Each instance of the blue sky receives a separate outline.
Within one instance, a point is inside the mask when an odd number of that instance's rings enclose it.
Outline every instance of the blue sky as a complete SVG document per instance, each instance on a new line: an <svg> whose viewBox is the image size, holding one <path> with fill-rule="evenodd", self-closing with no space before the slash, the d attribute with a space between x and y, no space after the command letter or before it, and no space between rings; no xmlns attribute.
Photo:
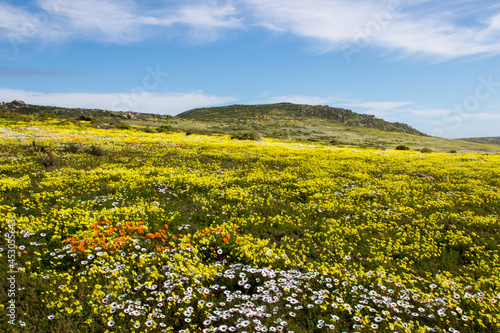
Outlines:
<svg viewBox="0 0 500 333"><path fill-rule="evenodd" d="M365 0L230 0L188 1L166 0L0 0L0 101L19 99L32 104L138 111L173 115L195 107L235 104L289 102L344 107L360 113L372 114L389 121L403 122L429 134L449 138L481 136L500 136L500 3L492 0L403 0L399 1Z"/></svg>

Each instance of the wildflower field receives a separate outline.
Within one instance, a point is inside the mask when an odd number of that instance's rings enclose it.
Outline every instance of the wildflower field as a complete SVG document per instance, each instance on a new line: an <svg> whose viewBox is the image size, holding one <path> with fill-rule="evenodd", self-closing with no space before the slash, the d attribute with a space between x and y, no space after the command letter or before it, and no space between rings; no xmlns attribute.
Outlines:
<svg viewBox="0 0 500 333"><path fill-rule="evenodd" d="M368 149L264 140L259 142L232 140L227 136L186 135L182 133L148 133L138 130L99 129L55 122L8 123L0 118L0 332L496 332L500 331L500 260L499 256L500 156Z"/></svg>

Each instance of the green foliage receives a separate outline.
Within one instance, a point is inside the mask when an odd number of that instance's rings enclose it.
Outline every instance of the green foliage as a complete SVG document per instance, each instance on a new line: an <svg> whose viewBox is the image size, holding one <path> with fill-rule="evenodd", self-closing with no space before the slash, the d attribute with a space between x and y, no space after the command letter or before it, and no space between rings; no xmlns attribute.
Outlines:
<svg viewBox="0 0 500 333"><path fill-rule="evenodd" d="M142 128L141 130L146 133L156 133L158 132L154 129L149 127L144 127L146 128Z"/></svg>
<svg viewBox="0 0 500 333"><path fill-rule="evenodd" d="M155 127L157 128L155 130L159 133L168 133L173 131L173 130L172 126L168 125L163 125L159 127Z"/></svg>
<svg viewBox="0 0 500 333"><path fill-rule="evenodd" d="M115 126L115 127L119 129L131 130L129 129L133 128L129 125L125 123L117 123L113 125Z"/></svg>
<svg viewBox="0 0 500 333"><path fill-rule="evenodd" d="M395 148L397 150L410 150L410 148L408 146L404 145L400 145Z"/></svg>
<svg viewBox="0 0 500 333"><path fill-rule="evenodd" d="M98 146L94 145L92 145L87 151L88 154L96 156L104 156L108 153L106 151Z"/></svg>
<svg viewBox="0 0 500 333"><path fill-rule="evenodd" d="M79 145L75 143L71 142L63 149L67 152L72 153L74 154L79 152L81 149Z"/></svg>
<svg viewBox="0 0 500 333"><path fill-rule="evenodd" d="M79 118L79 120L84 121L93 121L96 119L90 116L85 115L81 115Z"/></svg>
<svg viewBox="0 0 500 333"><path fill-rule="evenodd" d="M258 133L254 132L245 132L247 133L237 134L233 134L231 137L231 139L243 140L247 140L258 141L262 140L261 136Z"/></svg>
<svg viewBox="0 0 500 333"><path fill-rule="evenodd" d="M428 148L422 148L421 151L423 153L432 153L433 151L432 149Z"/></svg>
<svg viewBox="0 0 500 333"><path fill-rule="evenodd" d="M47 113L44 113L41 115L40 116L41 119L57 119L58 117L57 115L51 112Z"/></svg>

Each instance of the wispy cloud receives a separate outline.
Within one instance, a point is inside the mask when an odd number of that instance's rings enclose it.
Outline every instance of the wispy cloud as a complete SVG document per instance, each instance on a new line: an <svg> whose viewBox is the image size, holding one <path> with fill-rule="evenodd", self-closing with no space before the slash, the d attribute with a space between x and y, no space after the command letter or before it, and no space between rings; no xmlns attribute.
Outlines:
<svg viewBox="0 0 500 333"><path fill-rule="evenodd" d="M473 114L465 114L462 116L466 119L488 120L500 120L500 114L490 113L477 113Z"/></svg>
<svg viewBox="0 0 500 333"><path fill-rule="evenodd" d="M336 99L328 97L313 96L301 95L293 95L289 96L280 96L272 97L268 99L264 102L256 102L259 103L280 103L285 102L297 104L320 105L332 103Z"/></svg>
<svg viewBox="0 0 500 333"><path fill-rule="evenodd" d="M238 17L238 9L229 3L216 1L206 2L194 2L187 5L181 2L170 2L154 9L149 9L134 0L37 0L34 6L25 8L4 3L0 3L0 38L7 39L19 43L37 42L41 40L62 42L75 39L86 39L109 43L132 43L156 36L174 36L179 34L199 42L209 42L218 38L225 30L242 29L241 17Z"/></svg>
<svg viewBox="0 0 500 333"><path fill-rule="evenodd" d="M39 69L27 68L5 67L0 67L0 77L15 77L38 76L70 76L78 74L77 72L64 70L50 69Z"/></svg>
<svg viewBox="0 0 500 333"><path fill-rule="evenodd" d="M383 102L377 101L370 101L368 102L361 102L349 103L348 101L346 105L352 108L360 108L363 110L357 111L367 114L372 114L378 117L382 117L389 114L394 114L397 110L403 106L409 105L414 103L410 102L404 102L382 101Z"/></svg>
<svg viewBox="0 0 500 333"><path fill-rule="evenodd" d="M64 41L74 39L83 39L111 43L130 43L161 36L179 36L196 41L209 42L216 40L229 31L243 31L258 26L271 30L296 36L323 52L346 52L346 48L358 51L369 46L384 50L391 50L405 56L429 57L436 60L445 60L468 56L484 56L500 54L500 7L489 0L445 0L441 1L419 0L365 0L359 1L341 0L220 0L183 2L179 1L158 2L154 9L136 0L36 0L32 6L20 6L2 2L0 6L0 38L14 39L20 43L43 41Z"/></svg>
<svg viewBox="0 0 500 333"><path fill-rule="evenodd" d="M229 103L235 101L234 97L209 95L202 92L178 93L145 93L139 100L135 94L127 93L44 93L28 91L7 89L0 89L0 95L5 101L18 100L22 100L29 104L45 105L49 105L73 108L90 108L111 110L118 111L127 111L131 108L120 102L128 97L136 101L132 111L150 113L174 115L187 110L198 107L212 106Z"/></svg>
<svg viewBox="0 0 500 333"><path fill-rule="evenodd" d="M472 55L496 54L500 53L499 30L499 8L491 6L491 2L481 0L473 2L475 6L485 10L473 17L467 17L468 21L474 21L474 24L463 25L464 13L470 12L471 1L455 1L444 6L439 2L426 0L404 1L383 1L367 0L354 2L347 0L313 0L305 2L298 0L244 0L253 13L254 18L261 26L278 31L286 32L316 43L318 47L328 51L341 51L351 47L354 51L370 46L399 51L406 55L430 56L440 60Z"/></svg>
<svg viewBox="0 0 500 333"><path fill-rule="evenodd" d="M68 32L83 37L91 38L95 37L112 42L128 42L137 40L139 38L137 29L139 26L138 18L135 13L138 8L135 3L131 1L99 0L71 1L73 0L38 0L39 7L47 14L49 20L62 27L66 28Z"/></svg>
<svg viewBox="0 0 500 333"><path fill-rule="evenodd" d="M26 43L35 41L39 42L59 40L64 40L69 33L59 24L48 19L48 13L41 12L39 8L34 11L29 11L24 8L11 5L7 3L0 2L0 38L8 41L13 44Z"/></svg>
<svg viewBox="0 0 500 333"><path fill-rule="evenodd" d="M452 110L450 109L428 108L430 109L417 109L409 110L410 114L415 116L427 118L438 117L442 117L448 115L452 113Z"/></svg>

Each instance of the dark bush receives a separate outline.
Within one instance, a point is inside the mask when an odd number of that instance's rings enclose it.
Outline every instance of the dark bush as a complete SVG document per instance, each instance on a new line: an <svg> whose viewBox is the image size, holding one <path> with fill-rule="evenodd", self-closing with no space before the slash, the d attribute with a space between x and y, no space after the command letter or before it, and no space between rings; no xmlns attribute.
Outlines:
<svg viewBox="0 0 500 333"><path fill-rule="evenodd" d="M94 145L92 145L87 151L87 153L96 156L102 156L106 155L106 151L99 147Z"/></svg>
<svg viewBox="0 0 500 333"><path fill-rule="evenodd" d="M131 126L127 124L123 123L118 123L114 124L115 127L119 129L127 129L127 130L131 129Z"/></svg>
<svg viewBox="0 0 500 333"><path fill-rule="evenodd" d="M169 125L163 125L161 126L156 128L156 132L161 133L168 133L172 131L173 130L171 126Z"/></svg>
<svg viewBox="0 0 500 333"><path fill-rule="evenodd" d="M427 148L422 148L421 151L423 153L432 153L433 151L431 149Z"/></svg>
<svg viewBox="0 0 500 333"><path fill-rule="evenodd" d="M85 115L81 115L79 118L79 120L84 121L94 121L95 119L95 118Z"/></svg>
<svg viewBox="0 0 500 333"><path fill-rule="evenodd" d="M52 152L46 148L45 148L43 152L45 153L45 156L38 158L38 162L45 166L45 167L49 167L55 165L57 162Z"/></svg>
<svg viewBox="0 0 500 333"><path fill-rule="evenodd" d="M59 117L56 114L52 113L44 113L40 115L40 118L43 119L56 119Z"/></svg>
<svg viewBox="0 0 500 333"><path fill-rule="evenodd" d="M143 131L147 133L156 133L156 130L152 128L146 127L141 129L143 130L141 131Z"/></svg>
<svg viewBox="0 0 500 333"><path fill-rule="evenodd" d="M404 145L400 145L395 148L397 150L410 150L410 148L408 146Z"/></svg>
<svg viewBox="0 0 500 333"><path fill-rule="evenodd" d="M231 136L231 139L244 140L249 140L258 141L262 140L260 135L258 133L254 132L245 132L247 133L239 134L235 134Z"/></svg>
<svg viewBox="0 0 500 333"><path fill-rule="evenodd" d="M65 151L71 153L78 153L80 150L80 146L74 143L70 143L65 147Z"/></svg>

